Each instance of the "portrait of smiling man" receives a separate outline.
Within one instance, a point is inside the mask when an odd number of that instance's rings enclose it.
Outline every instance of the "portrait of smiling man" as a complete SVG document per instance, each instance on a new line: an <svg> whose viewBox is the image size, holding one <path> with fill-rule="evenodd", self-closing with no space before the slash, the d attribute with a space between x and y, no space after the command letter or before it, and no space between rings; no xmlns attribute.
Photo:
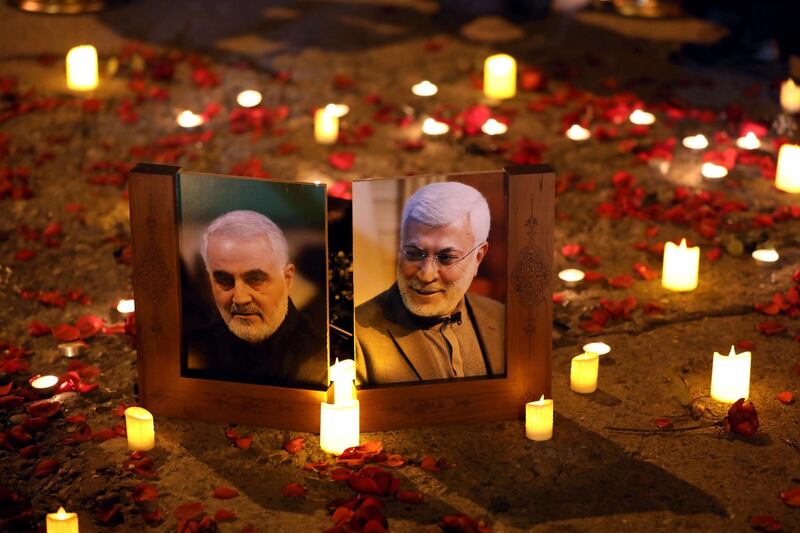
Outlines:
<svg viewBox="0 0 800 533"><path fill-rule="evenodd" d="M477 189L459 182L443 182L427 185L417 190L404 204L400 222L400 244L397 254L395 284L355 308L356 355L360 382L365 385L417 382L447 379L502 375L505 371L504 332L505 306L500 302L468 291L489 249L488 239L491 217L487 201Z"/></svg>
<svg viewBox="0 0 800 533"><path fill-rule="evenodd" d="M267 216L251 210L236 210L223 214L211 222L203 233L200 250L217 311L214 320L188 335L190 343L189 369L199 372L201 376L234 381L293 386L317 386L326 384L327 374L326 340L295 306L290 295L296 276L296 266L289 261L289 246L283 231Z"/></svg>

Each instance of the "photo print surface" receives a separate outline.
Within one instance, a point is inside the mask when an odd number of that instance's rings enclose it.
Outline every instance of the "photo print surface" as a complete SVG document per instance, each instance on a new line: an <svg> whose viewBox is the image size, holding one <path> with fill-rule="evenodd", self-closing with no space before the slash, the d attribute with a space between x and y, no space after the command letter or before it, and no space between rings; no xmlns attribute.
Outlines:
<svg viewBox="0 0 800 533"><path fill-rule="evenodd" d="M326 219L325 186L184 173L177 177L176 188L181 288L181 317L182 331L181 376L186 377L322 390L327 386L328 342Z"/></svg>

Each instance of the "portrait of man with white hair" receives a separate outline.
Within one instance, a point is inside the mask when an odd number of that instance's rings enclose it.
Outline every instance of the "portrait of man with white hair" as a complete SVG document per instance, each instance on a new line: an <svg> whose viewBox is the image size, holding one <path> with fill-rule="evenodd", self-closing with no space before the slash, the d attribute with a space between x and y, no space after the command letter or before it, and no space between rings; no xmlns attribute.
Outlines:
<svg viewBox="0 0 800 533"><path fill-rule="evenodd" d="M500 301L468 291L488 253L491 213L486 198L474 187L454 180L429 184L416 190L404 204L400 221L399 247L396 252L396 277L389 288L357 306L355 310L356 355L360 382L364 385L376 385L504 375L505 369L504 333L505 307Z"/></svg>

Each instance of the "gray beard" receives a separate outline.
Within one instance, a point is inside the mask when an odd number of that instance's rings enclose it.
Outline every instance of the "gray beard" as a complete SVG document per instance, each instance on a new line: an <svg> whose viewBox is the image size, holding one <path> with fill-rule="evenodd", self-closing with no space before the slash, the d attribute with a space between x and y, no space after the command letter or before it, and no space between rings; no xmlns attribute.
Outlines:
<svg viewBox="0 0 800 533"><path fill-rule="evenodd" d="M472 276L466 274L448 285L441 282L426 286L414 281L414 278L407 280L401 276L398 266L397 281L400 294L405 307L413 314L422 317L444 317L452 314L458 306L472 282ZM412 301L414 288L420 289L425 288L444 289L444 301L428 304L417 304Z"/></svg>
<svg viewBox="0 0 800 533"><path fill-rule="evenodd" d="M239 320L231 314L230 309L226 309L222 307L218 306L219 312L230 331L239 338L249 343L254 344L262 342L273 335L284 321L288 312L288 296L281 300L274 313L269 316L260 324L250 324L244 321Z"/></svg>

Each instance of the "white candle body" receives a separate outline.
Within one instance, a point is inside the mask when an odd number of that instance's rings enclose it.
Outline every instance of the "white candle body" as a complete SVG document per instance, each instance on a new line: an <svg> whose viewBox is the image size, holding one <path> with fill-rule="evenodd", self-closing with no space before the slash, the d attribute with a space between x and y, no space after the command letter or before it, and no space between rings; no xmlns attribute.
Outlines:
<svg viewBox="0 0 800 533"><path fill-rule="evenodd" d="M800 193L800 145L783 144L780 149L778 157L775 182L775 186L780 190L791 193Z"/></svg>
<svg viewBox="0 0 800 533"><path fill-rule="evenodd" d="M526 403L526 437L531 440L538 441L542 441L551 440L553 433L553 399L541 399L538 401Z"/></svg>
<svg viewBox="0 0 800 533"><path fill-rule="evenodd" d="M595 342L591 343L588 343L581 348L586 352L596 353L600 356L607 354L612 350L609 345L603 342Z"/></svg>
<svg viewBox="0 0 800 533"><path fill-rule="evenodd" d="M697 286L698 282L700 247L691 247L687 248L685 239L683 239L679 247L670 241L665 244L663 260L662 275L662 286L667 289L681 292L694 290Z"/></svg>
<svg viewBox="0 0 800 533"><path fill-rule="evenodd" d="M487 98L496 99L503 99L512 98L516 93L516 62L514 58L506 54L496 54L486 58L484 65L484 93Z"/></svg>
<svg viewBox="0 0 800 533"><path fill-rule="evenodd" d="M416 95L416 96L427 97L435 95L438 91L438 87L434 84L426 80L423 81L412 86L412 93Z"/></svg>
<svg viewBox="0 0 800 533"><path fill-rule="evenodd" d="M563 283L567 287L574 287L578 286L582 282L585 277L585 273L581 270L577 269L566 269L558 272L558 277Z"/></svg>
<svg viewBox="0 0 800 533"><path fill-rule="evenodd" d="M636 125L652 125L655 121L655 116L651 113L637 109L632 112L629 116L629 120Z"/></svg>
<svg viewBox="0 0 800 533"><path fill-rule="evenodd" d="M723 166L710 162L705 162L701 168L701 172L702 176L708 179L719 179L723 178L728 175L728 170Z"/></svg>
<svg viewBox="0 0 800 533"><path fill-rule="evenodd" d="M736 142L737 146L742 149L753 150L757 149L761 147L761 142L758 138L754 132L750 131L743 136L738 138Z"/></svg>
<svg viewBox="0 0 800 533"><path fill-rule="evenodd" d="M781 105L784 111L788 113L796 113L800 112L800 87L797 86L791 78L781 83L780 98Z"/></svg>
<svg viewBox="0 0 800 533"><path fill-rule="evenodd" d="M690 149L695 150L701 150L707 148L709 144L707 138L702 134L697 134L697 135L685 137L682 141L683 146Z"/></svg>
<svg viewBox="0 0 800 533"><path fill-rule="evenodd" d="M573 358L571 363L570 384L570 388L576 392L585 394L592 393L597 389L599 368L599 358L598 354L591 352L586 352Z"/></svg>
<svg viewBox="0 0 800 533"><path fill-rule="evenodd" d="M440 122L433 118L429 117L424 120L422 127L422 132L428 135L435 136L446 134L450 129L448 123Z"/></svg>
<svg viewBox="0 0 800 533"><path fill-rule="evenodd" d="M710 396L716 400L732 404L740 398L747 398L749 394L751 359L751 352L736 354L733 346L731 347L731 353L727 356L714 352L713 360Z"/></svg>
<svg viewBox="0 0 800 533"><path fill-rule="evenodd" d="M339 117L333 112L327 108L322 109L318 109L315 114L315 120L314 129L315 139L317 143L326 145L335 143L338 139L339 125Z"/></svg>
<svg viewBox="0 0 800 533"><path fill-rule="evenodd" d="M250 108L254 107L260 104L262 100L262 95L259 91L255 90L247 90L240 92L237 96L237 104L241 106L241 107Z"/></svg>
<svg viewBox="0 0 800 533"><path fill-rule="evenodd" d="M349 401L354 400L353 393L353 386L356 376L355 362L351 359L347 359L337 362L329 368L330 381L334 384L334 404L344 404Z"/></svg>
<svg viewBox="0 0 800 533"><path fill-rule="evenodd" d="M70 90L81 91L87 91L95 89L98 84L98 59L96 49L90 45L82 45L73 48L69 51L66 57L67 81L67 85Z"/></svg>
<svg viewBox="0 0 800 533"><path fill-rule="evenodd" d="M79 533L78 521L78 517L76 513L66 513L62 506L57 513L48 513L46 516L46 533Z"/></svg>
<svg viewBox="0 0 800 533"><path fill-rule="evenodd" d="M573 124L566 132L566 136L570 139L574 141L582 141L587 140L591 137L591 133L588 129L584 128L578 124Z"/></svg>
<svg viewBox="0 0 800 533"><path fill-rule="evenodd" d="M325 452L340 455L345 449L359 445L360 419L360 408L358 400L351 400L342 403L330 404L325 402L321 402L320 423L320 446Z"/></svg>
<svg viewBox="0 0 800 533"><path fill-rule="evenodd" d="M130 407L125 410L126 428L128 447L131 451L146 451L154 448L155 444L154 429L154 423L152 414L142 407Z"/></svg>

